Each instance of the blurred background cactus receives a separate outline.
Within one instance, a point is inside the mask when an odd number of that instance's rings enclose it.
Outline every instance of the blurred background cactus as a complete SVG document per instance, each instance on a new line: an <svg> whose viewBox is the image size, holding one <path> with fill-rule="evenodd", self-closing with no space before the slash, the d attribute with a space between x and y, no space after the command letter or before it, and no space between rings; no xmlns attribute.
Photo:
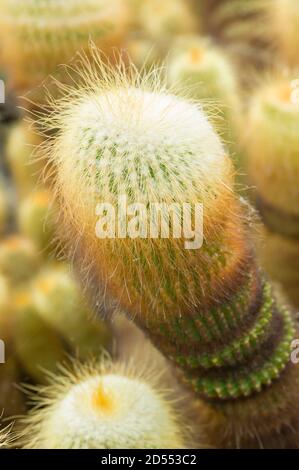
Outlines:
<svg viewBox="0 0 299 470"><path fill-rule="evenodd" d="M16 416L26 415L20 426L23 447L104 447L148 448L222 446L298 446L296 414L298 410L298 374L288 361L293 325L291 314L298 317L299 295L299 196L298 191L299 81L299 0L0 0L0 76L5 92L5 100L0 99L0 338L5 344L5 363L0 363L0 410L1 420L0 447L10 446L7 424ZM169 202L190 200L204 202L204 238L201 250L181 250L178 240L135 240L133 250L126 240L95 240L95 213L89 190L96 187L95 194L115 203L119 188L130 202L147 202L154 197ZM88 441L67 418L67 411L90 430L95 423L99 432ZM142 367L146 357L156 368L157 380L133 372ZM235 190L250 197L260 219L257 231L251 234L256 217ZM34 406L21 386L26 381L30 389L42 390ZM76 275L66 259L62 242L68 238ZM155 347L123 313L132 315L152 339ZM274 291L256 266L260 261L275 286ZM192 405L191 421L187 405L175 406L185 393ZM177 384L182 380L201 400L195 400ZM139 437L130 433L132 418L138 423ZM59 163L58 198L52 192ZM75 359L73 373L60 365ZM112 364L101 358L104 350L112 354ZM295 308L291 312L281 306L281 300ZM69 396L74 400L75 407L66 409ZM167 382L158 374L161 369L166 370ZM139 78L136 70L147 73L147 79ZM98 315L110 311L111 317ZM121 433L114 428L120 422Z"/></svg>
<svg viewBox="0 0 299 470"><path fill-rule="evenodd" d="M103 298L102 308L104 312L113 302L134 318L138 326L144 329L161 352L177 366L182 382L192 389L201 409L197 417L207 416L206 431L212 445L228 447L257 445L291 447L298 444L299 428L294 424L298 418L299 406L290 409L299 381L299 369L289 363L291 343L295 336L295 326L290 312L275 301L273 292L256 263L249 227L251 220L247 205L234 193L233 169L224 147L209 122L200 105L167 93L158 81L151 82L151 74L142 80L132 72L131 79L116 75L114 71L102 67L97 73L93 69L84 87L76 92L69 90L62 103L58 102L53 119L58 128L56 136L43 150L52 163L54 184L64 218L62 222L70 258L75 259L81 273L92 271L86 286L93 291L97 289L96 299ZM185 249L184 234L153 237L148 231L147 215L142 212L138 224L146 228L146 233L140 237L121 236L120 231L126 229L126 219L117 229L112 224L112 236L101 237L97 235L98 203L117 207L119 195L125 196L129 204L135 201L147 207L154 203L174 204L181 208L186 200L193 205L204 204L204 241L199 249ZM262 401L267 402L267 413L263 415L251 411ZM277 387L285 393L280 399L280 413L276 411ZM113 216L107 209L104 220L108 227L113 223ZM286 422L293 430L282 437L281 428Z"/></svg>
<svg viewBox="0 0 299 470"><path fill-rule="evenodd" d="M174 400L172 393L163 388L163 384L150 375L149 370L143 378L140 370L135 373L133 368L122 363L114 365L102 360L103 363L82 365L74 363L71 370L64 368L57 377L53 375L49 386L40 390L33 396L36 406L23 421L25 428L24 437L19 440L27 448L72 449L166 449L185 448L188 432L184 416L180 415L178 404Z"/></svg>
<svg viewBox="0 0 299 470"><path fill-rule="evenodd" d="M255 200L265 226L264 239L261 244L261 256L267 270L273 278L282 284L290 298L297 308L299 307L299 192L298 184L299 168L299 101L292 77L289 73L284 77L272 77L256 91L250 102L246 122L245 138L246 142L248 176L251 183L256 188Z"/></svg>

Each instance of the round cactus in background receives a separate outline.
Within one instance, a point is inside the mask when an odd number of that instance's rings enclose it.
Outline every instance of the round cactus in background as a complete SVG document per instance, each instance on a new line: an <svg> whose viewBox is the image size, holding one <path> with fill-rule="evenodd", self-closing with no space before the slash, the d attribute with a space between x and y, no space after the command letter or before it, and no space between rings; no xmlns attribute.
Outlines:
<svg viewBox="0 0 299 470"><path fill-rule="evenodd" d="M53 241L55 234L55 224L57 216L54 205L52 203L52 197L50 192L46 189L41 189L33 192L23 199L18 206L17 212L19 229L22 234L32 240L39 250L45 254L54 249L53 245Z"/></svg>
<svg viewBox="0 0 299 470"><path fill-rule="evenodd" d="M188 90L190 97L202 101L206 108L206 112L214 122L217 130L225 142L230 145L232 151L238 134L238 129L240 125L241 109L241 104L239 100L239 91L236 76L232 65L229 60L221 50L202 39L195 36L196 37L184 38L179 41L170 59L168 73L170 84L175 84Z"/></svg>
<svg viewBox="0 0 299 470"><path fill-rule="evenodd" d="M9 79L18 92L26 92L38 85L50 74L54 73L58 65L67 63L71 60L78 50L87 49L88 43L90 39L102 49L108 51L111 46L117 46L121 43L127 24L127 10L125 0L87 0L83 2L78 0L1 0L0 5L1 10L0 27L1 46L4 64L6 64L9 75ZM37 99L43 99L44 93L40 93Z"/></svg>
<svg viewBox="0 0 299 470"><path fill-rule="evenodd" d="M205 421L212 445L227 446L243 445L288 446L298 444L298 407L293 403L299 380L298 370L289 360L295 329L289 312L275 302L271 287L257 266L250 239L248 207L233 191L234 182L232 165L219 138L208 121L200 103L183 99L167 91L154 73L143 79L129 69L117 75L102 65L100 70L89 70L84 87L70 90L57 105L51 123L59 132L44 146L44 156L52 161L55 188L63 216L63 234L67 238L71 257L105 312L120 305L145 330L159 349L178 366L180 379L192 389L201 409L197 416ZM173 228L178 221L182 228L184 217L178 210L187 203L191 204L195 221L198 205L204 210L203 237L201 238L202 225L196 225L193 233L157 232L160 218L153 218L153 231L148 230L148 212L153 202L172 208L178 219L169 219L163 211L161 220ZM120 196L130 205L130 217L128 221L119 210ZM280 430L285 423L292 424L292 431L282 438ZM115 209L119 221L115 225ZM277 409L277 392L280 404ZM266 411L261 413L262 404Z"/></svg>
<svg viewBox="0 0 299 470"><path fill-rule="evenodd" d="M282 54L283 59L287 61L290 66L298 66L299 64L298 50L299 38L299 4L297 0L274 0L272 1L268 1L268 13L271 20L271 24L276 35L276 42Z"/></svg>
<svg viewBox="0 0 299 470"><path fill-rule="evenodd" d="M32 293L35 305L39 312L41 317L48 325L59 333L64 340L72 349L76 355L82 359L99 355L103 351L109 348L111 339L109 329L107 325L99 319L92 318L92 310L87 304L81 291L77 283L69 271L68 267L64 265L59 265L46 268L40 272L33 281L32 287L33 287Z"/></svg>
<svg viewBox="0 0 299 470"><path fill-rule="evenodd" d="M59 376L53 377L51 385L47 388L42 389L36 397L37 406L23 419L26 426L23 441L25 448L72 449L143 449L184 448L184 434L186 430L173 402L168 398L167 394L151 380L144 378L123 366L100 365L82 366L76 363L73 372L66 370Z"/></svg>

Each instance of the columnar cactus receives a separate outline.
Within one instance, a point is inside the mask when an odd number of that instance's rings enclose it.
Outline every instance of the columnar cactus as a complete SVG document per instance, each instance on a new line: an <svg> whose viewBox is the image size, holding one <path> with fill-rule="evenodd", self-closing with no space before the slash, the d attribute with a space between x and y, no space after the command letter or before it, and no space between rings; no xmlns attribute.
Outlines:
<svg viewBox="0 0 299 470"><path fill-rule="evenodd" d="M56 190L63 215L63 233L67 230L70 252L98 301L103 298L102 310L111 310L117 305L130 314L148 334L156 345L178 367L180 379L191 388L199 401L199 417L207 418L207 429L212 444L224 446L245 445L298 445L298 406L294 400L299 380L299 368L290 363L291 342L295 333L290 313L275 302L270 286L257 266L248 234L247 207L233 192L233 173L232 164L200 105L177 97L149 78L142 79L129 72L117 76L102 68L82 89L70 91L58 104L51 123L58 131L51 142L45 145L45 156L52 160ZM202 247L190 250L185 238L192 239L191 233L176 237L170 230L169 237L151 236L159 226L154 217L154 232L147 231L138 236L125 235L125 231L134 224L136 230L147 223L144 207L148 210L152 202L169 205L176 203L176 209L187 203L191 204L194 218L199 204L204 204L204 238ZM135 217L124 220L119 205L119 196L125 196L127 205L139 203L134 213ZM200 237L200 227L196 223L194 236ZM118 222L115 226L112 207L116 209ZM105 239L98 228L106 226ZM280 434L285 425L289 433ZM140 216L136 222L136 210Z"/></svg>
<svg viewBox="0 0 299 470"><path fill-rule="evenodd" d="M276 34L277 44L285 60L291 65L299 65L298 51L299 37L299 5L297 0L274 0L272 1L268 1L268 9L270 18L271 18L273 27Z"/></svg>
<svg viewBox="0 0 299 470"><path fill-rule="evenodd" d="M104 50L119 44L126 29L127 17L127 12L125 0L87 0L83 2L79 0L1 0L0 4L1 12L0 24L1 38L1 50L4 62L10 74L9 78L18 91L23 93L38 85L61 64L68 63L79 49L86 49L90 38ZM42 99L42 94L38 97Z"/></svg>
<svg viewBox="0 0 299 470"><path fill-rule="evenodd" d="M17 213L18 225L21 233L33 241L33 242L41 252L45 254L52 250L53 252L53 245L52 243L55 232L56 215L55 207L52 203L51 193L46 188L35 191L25 197L18 206Z"/></svg>
<svg viewBox="0 0 299 470"><path fill-rule="evenodd" d="M99 355L103 349L108 350L111 338L108 327L104 323L97 319L91 317L91 309L85 301L77 283L64 265L44 268L33 281L32 286L32 293L34 304L38 310L40 316L48 325L59 333L64 340L81 359Z"/></svg>
<svg viewBox="0 0 299 470"><path fill-rule="evenodd" d="M299 168L299 99L295 81L287 78L276 78L256 92L252 99L249 109L246 124L248 163L248 171L251 182L256 188L256 197L259 210L266 227L267 241L264 245L263 254L266 266L272 276L283 284L290 294L293 301L299 306L299 245L298 241L299 233L299 190L298 186Z"/></svg>
<svg viewBox="0 0 299 470"><path fill-rule="evenodd" d="M41 169L41 165L39 161L33 161L31 157L34 148L41 142L41 138L29 123L23 120L16 123L9 131L6 146L6 155L9 167L16 185L18 196L23 196L29 193L37 187Z"/></svg>
<svg viewBox="0 0 299 470"><path fill-rule="evenodd" d="M170 84L178 84L190 90L190 94L194 99L199 100L206 104L207 112L214 121L215 126L225 142L232 148L238 134L237 130L241 119L241 108L238 96L239 92L236 77L231 63L221 50L202 39L195 36L190 38L181 40L181 46L178 44L169 62L169 71L168 73Z"/></svg>
<svg viewBox="0 0 299 470"><path fill-rule="evenodd" d="M27 374L39 383L47 383L47 378L45 371L57 373L58 364L66 358L66 355L63 342L55 330L44 321L35 305L31 292L23 288L15 293L11 303L12 312L14 316L14 330L15 350L19 360Z"/></svg>
<svg viewBox="0 0 299 470"><path fill-rule="evenodd" d="M173 448L184 448L185 429L181 418L173 402L165 392L153 382L134 373L123 366L99 365L83 366L76 364L74 372L66 370L60 376L53 378L52 383L48 388L43 388L36 397L37 405L24 419L25 429L23 443L25 448L76 449L127 449L146 448L150 449Z"/></svg>

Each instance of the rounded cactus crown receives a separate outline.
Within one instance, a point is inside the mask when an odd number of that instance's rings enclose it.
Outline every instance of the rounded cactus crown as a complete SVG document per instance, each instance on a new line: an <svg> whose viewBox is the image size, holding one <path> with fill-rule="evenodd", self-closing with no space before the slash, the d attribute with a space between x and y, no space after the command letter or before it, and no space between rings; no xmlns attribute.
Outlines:
<svg viewBox="0 0 299 470"><path fill-rule="evenodd" d="M83 2L76 0L27 0L0 0L1 13L0 24L0 35L3 46L3 56L4 64L8 69L13 86L22 92L27 91L38 85L47 78L49 74L56 73L65 80L70 77L64 75L63 70L57 71L57 67L61 64L69 63L78 50L87 50L89 38L99 45L109 53L111 46L118 46L122 40L128 21L128 12L126 0L87 0ZM36 97L43 101L45 93L38 93L35 89Z"/></svg>
<svg viewBox="0 0 299 470"><path fill-rule="evenodd" d="M176 308L197 303L207 284L206 299L210 290L223 281L224 273L231 273L231 263L239 260L241 229L232 230L229 224L234 224L239 209L233 193L232 165L219 139L202 110L200 104L180 98L167 90L155 72L144 78L137 76L133 70L110 71L100 64L100 72L87 68L88 81L78 86L78 90L72 89L58 102L51 118L46 118L46 125L57 129L53 140L47 143L45 149L46 155L52 162L55 174L56 190L62 206L72 245L75 237L86 258L86 264L81 256L81 263L95 271L105 285L110 284L106 292L119 299L123 297L123 307L138 313L142 304L146 306L156 304L154 310L162 312L165 308L165 299L156 299L157 291L164 291L168 298L166 302ZM185 250L184 235L175 237L170 229L169 237L152 237L149 229L145 236L133 237L122 236L123 220L118 226L112 236L104 239L97 236L98 204L111 203L119 215L119 198L124 196L127 204L143 204L147 209L154 203L166 204L168 209L172 204L176 204L174 211L178 214L184 203L190 204L194 215L195 205L202 204L204 215L204 248L195 250ZM223 276L215 276L215 281L208 278L206 273L209 269L222 271ZM150 216L139 210L139 219L146 224ZM176 292L171 287L174 283L181 292ZM229 204L232 214L224 213ZM109 210L106 215L109 224L111 218Z"/></svg>
<svg viewBox="0 0 299 470"><path fill-rule="evenodd" d="M299 5L297 0L275 0L272 2L267 2L269 15L272 20L271 24L272 24L276 33L278 46L280 46L281 51L284 55L284 59L286 59L290 65L298 65L298 53L299 23Z"/></svg>
<svg viewBox="0 0 299 470"><path fill-rule="evenodd" d="M105 448L111 449L120 448L183 448L183 423L179 422L178 415L172 402L165 394L149 381L136 376L123 366L100 365L84 366L76 365L76 373L64 370L64 374L54 380L52 385L45 389L41 397L35 397L39 404L24 421L31 428L31 433L26 432L25 447L36 448ZM40 404L46 404L45 408L41 409Z"/></svg>

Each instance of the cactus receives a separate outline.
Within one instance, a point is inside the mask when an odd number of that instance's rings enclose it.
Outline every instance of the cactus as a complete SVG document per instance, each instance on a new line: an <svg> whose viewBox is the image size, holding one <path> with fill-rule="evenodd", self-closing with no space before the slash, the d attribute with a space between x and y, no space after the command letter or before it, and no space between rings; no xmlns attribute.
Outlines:
<svg viewBox="0 0 299 470"><path fill-rule="evenodd" d="M47 383L48 378L45 371L58 372L57 366L65 357L65 353L64 346L59 336L55 330L50 328L48 324L44 322L34 304L31 292L23 288L15 293L12 308L15 319L14 322L15 349L19 360L27 374L40 383Z"/></svg>
<svg viewBox="0 0 299 470"><path fill-rule="evenodd" d="M23 196L29 193L37 187L41 168L40 162L35 160L33 161L31 157L34 148L41 142L41 138L29 123L23 120L16 123L9 132L6 147L6 155L10 169L16 185L18 194L19 196Z"/></svg>
<svg viewBox="0 0 299 470"><path fill-rule="evenodd" d="M38 252L36 248L30 240L20 235L13 234L0 241L0 272L5 275L12 284L22 283L28 279L36 272L40 265L40 260Z"/></svg>
<svg viewBox="0 0 299 470"><path fill-rule="evenodd" d="M41 318L62 336L64 340L77 354L82 359L87 357L99 355L103 349L107 350L111 340L108 328L104 323L91 317L91 311L84 299L75 280L64 265L57 267L46 268L33 280L32 292L34 303L40 314Z"/></svg>
<svg viewBox="0 0 299 470"><path fill-rule="evenodd" d="M54 73L58 65L68 63L80 48L86 49L90 38L103 49L107 50L112 46L117 46L120 42L126 29L127 17L126 5L124 0L87 0L83 2L76 0L25 0L1 0L0 4L1 12L0 25L3 62L7 67L12 85L21 93L25 92L40 84L49 74ZM43 92L37 93L37 99L43 100Z"/></svg>
<svg viewBox="0 0 299 470"><path fill-rule="evenodd" d="M261 248L261 254L269 274L283 285L298 307L299 301L295 288L299 286L299 209L298 205L299 195L298 183L299 169L299 135L298 131L299 121L299 102L290 77L283 78L275 77L255 93L251 101L246 122L246 132L247 162L249 178L256 188L256 200L259 211L266 226L266 241Z"/></svg>
<svg viewBox="0 0 299 470"><path fill-rule="evenodd" d="M11 444L12 441L11 436L11 431L12 427L11 424L0 429L0 449L9 448Z"/></svg>
<svg viewBox="0 0 299 470"><path fill-rule="evenodd" d="M193 390L199 406L198 418L203 419L212 445L225 446L274 445L285 446L298 445L298 407L295 399L299 378L299 369L289 362L291 343L295 333L290 313L275 302L270 286L257 266L248 232L251 219L247 220L248 206L234 194L232 164L200 105L178 97L167 91L156 75L142 78L130 70L120 71L118 77L103 65L99 70L88 70L85 87L70 90L57 105L51 123L58 131L51 142L45 144L43 155L52 160L55 186L63 217L63 232L68 240L69 253L98 301L103 298L102 309L108 311L119 306L133 317L136 323L146 331L154 343L177 367L179 378ZM204 241L201 249L186 249L184 237L124 237L125 222L121 221L117 232L113 233L113 218L107 209L106 222L112 230L106 238L98 238L96 229L99 219L97 212L99 203L110 203L116 209L120 195L125 195L128 203L144 203L148 209L150 202L204 204ZM280 434L284 425L289 429L288 433ZM143 213L141 223L145 222Z"/></svg>
<svg viewBox="0 0 299 470"><path fill-rule="evenodd" d="M1 178L0 181L0 233L6 232L5 231L7 227L8 215L8 201L6 188L3 180Z"/></svg>
<svg viewBox="0 0 299 470"><path fill-rule="evenodd" d="M46 189L41 189L33 192L23 199L18 206L17 211L19 228L21 233L30 239L40 251L46 254L53 249L52 241L55 233L56 209L52 202L51 193Z"/></svg>
<svg viewBox="0 0 299 470"><path fill-rule="evenodd" d="M10 295L9 286L6 278L0 273L0 339L6 342L11 336L11 320L7 314L7 311L9 307L10 299Z"/></svg>
<svg viewBox="0 0 299 470"><path fill-rule="evenodd" d="M11 354L6 356L6 361L4 364L0 364L0 409L3 410L3 416L7 420L11 420L12 418L25 412L25 408L24 397L21 391L16 387L16 383L19 383L21 378L20 375L20 369L19 364L16 357ZM0 336L1 339L1 333Z"/></svg>
<svg viewBox="0 0 299 470"><path fill-rule="evenodd" d="M0 339L4 346L3 350L4 358L0 357L0 409L4 411L6 418L24 412L24 405L21 392L15 387L15 383L19 380L19 367L14 352L14 319L12 314L11 316L11 290L7 280L1 273L0 278ZM2 363L2 359L4 359L4 363Z"/></svg>
<svg viewBox="0 0 299 470"><path fill-rule="evenodd" d="M147 379L135 374L122 365L120 366L103 364L99 365L94 364L82 366L78 362L72 372L64 369L63 374L53 379L50 387L41 389L36 397L37 406L24 418L25 430L22 441L25 448L76 449L128 449L145 448L149 449L174 448L184 448L184 427L173 402L169 400L167 393Z"/></svg>
<svg viewBox="0 0 299 470"><path fill-rule="evenodd" d="M277 45L282 55L283 59L287 61L290 66L298 66L299 64L298 54L299 32L299 5L297 0L274 0L272 1L268 1L268 14L271 20L271 23L276 34Z"/></svg>
<svg viewBox="0 0 299 470"><path fill-rule="evenodd" d="M209 117L213 120L217 130L225 142L229 145L232 152L236 150L234 142L239 134L238 130L240 123L241 111L241 107L238 95L239 93L236 77L232 66L228 58L226 58L223 52L210 44L206 41L196 36L192 38L180 40L176 46L175 50L169 62L169 69L168 74L170 84L178 84L190 90L190 94L194 99L199 100L206 104L206 110Z"/></svg>

